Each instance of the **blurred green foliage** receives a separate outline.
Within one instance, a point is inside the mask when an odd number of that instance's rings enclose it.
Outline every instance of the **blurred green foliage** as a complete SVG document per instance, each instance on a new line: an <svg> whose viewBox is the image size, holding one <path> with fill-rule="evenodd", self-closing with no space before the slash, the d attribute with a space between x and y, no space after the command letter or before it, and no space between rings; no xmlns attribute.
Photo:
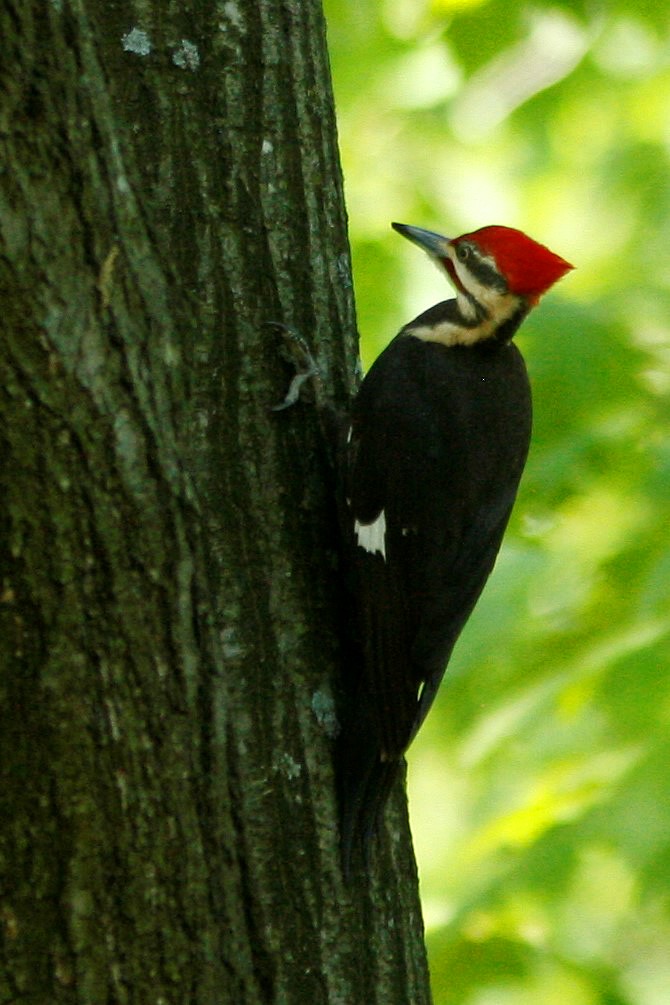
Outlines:
<svg viewBox="0 0 670 1005"><path fill-rule="evenodd" d="M435 708L410 753L410 805L419 864L436 1005L666 1005L670 1000L670 423L670 8L641 2L508 4L498 0L326 0L364 359L368 365L403 322L446 295L442 280L419 253L388 230L393 219L452 234L496 222L520 227L578 266L534 311L518 337L535 389L535 428L531 455L504 548L487 589L458 647Z"/></svg>

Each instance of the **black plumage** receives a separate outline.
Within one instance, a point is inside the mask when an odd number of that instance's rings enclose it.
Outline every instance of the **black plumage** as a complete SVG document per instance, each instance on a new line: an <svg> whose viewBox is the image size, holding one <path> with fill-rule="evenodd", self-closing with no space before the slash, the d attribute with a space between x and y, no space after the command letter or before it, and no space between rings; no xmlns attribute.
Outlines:
<svg viewBox="0 0 670 1005"><path fill-rule="evenodd" d="M373 365L354 402L345 455L345 525L357 600L358 655L348 693L339 748L343 863L348 873L355 844L366 850L406 751L430 708L456 642L492 570L512 508L529 447L532 408L529 384L523 359L511 340L525 317L550 287L573 268L567 261L515 228L492 225L452 239L414 226L393 223L394 229L424 250L450 280L457 297L431 307L403 329Z"/></svg>
<svg viewBox="0 0 670 1005"><path fill-rule="evenodd" d="M404 328L372 366L354 403L346 457L346 488L352 533L350 542L357 592L362 656L341 741L342 837L346 867L355 844L367 845L406 750L428 712L457 639L492 570L511 511L529 447L531 427L531 393L522 355L509 339L527 311L524 307L512 324L508 318L501 338L491 337L471 345L448 345L414 336L411 332L463 319L454 299L435 306ZM382 518L383 551L366 537L366 529Z"/></svg>

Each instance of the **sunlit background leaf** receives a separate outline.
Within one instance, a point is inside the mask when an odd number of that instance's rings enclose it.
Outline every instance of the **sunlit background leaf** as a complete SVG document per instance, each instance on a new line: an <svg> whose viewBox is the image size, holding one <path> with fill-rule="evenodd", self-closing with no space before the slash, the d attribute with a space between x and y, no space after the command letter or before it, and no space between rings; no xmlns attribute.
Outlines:
<svg viewBox="0 0 670 1005"><path fill-rule="evenodd" d="M364 362L368 365L403 322L446 295L440 276L415 249L389 231L393 219L453 234L495 222L520 227L578 266L528 319L518 339L531 373L535 400L534 444L509 533L492 579L458 647L434 710L409 755L410 804L421 880L436 1005L668 1005L670 991L670 252L670 11L665 5L624 2L510 5L499 0L326 0Z"/></svg>

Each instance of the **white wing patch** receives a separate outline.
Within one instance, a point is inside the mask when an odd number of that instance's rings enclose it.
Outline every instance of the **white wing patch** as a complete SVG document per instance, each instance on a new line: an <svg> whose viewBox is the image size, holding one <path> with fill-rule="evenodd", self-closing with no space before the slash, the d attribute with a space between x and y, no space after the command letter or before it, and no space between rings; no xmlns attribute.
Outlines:
<svg viewBox="0 0 670 1005"><path fill-rule="evenodd" d="M386 560L385 544L386 524L385 513L383 509L379 515L372 523L366 524L362 524L356 519L354 527L357 538L358 545L371 554L379 553Z"/></svg>

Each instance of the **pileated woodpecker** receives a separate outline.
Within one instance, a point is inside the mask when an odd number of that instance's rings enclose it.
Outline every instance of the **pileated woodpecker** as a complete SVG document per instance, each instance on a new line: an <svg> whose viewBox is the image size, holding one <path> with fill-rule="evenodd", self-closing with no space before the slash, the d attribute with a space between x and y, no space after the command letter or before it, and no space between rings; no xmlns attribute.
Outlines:
<svg viewBox="0 0 670 1005"><path fill-rule="evenodd" d="M361 844L366 851L406 751L430 708L456 642L492 570L512 508L529 447L532 411L530 388L522 355L510 339L541 296L573 266L517 229L491 225L453 239L412 226L394 223L394 229L426 251L456 289L456 297L435 305L404 326L368 371L354 403L346 450L346 490L360 622L362 661L353 689L352 707L341 737L343 859L348 871L354 846Z"/></svg>

